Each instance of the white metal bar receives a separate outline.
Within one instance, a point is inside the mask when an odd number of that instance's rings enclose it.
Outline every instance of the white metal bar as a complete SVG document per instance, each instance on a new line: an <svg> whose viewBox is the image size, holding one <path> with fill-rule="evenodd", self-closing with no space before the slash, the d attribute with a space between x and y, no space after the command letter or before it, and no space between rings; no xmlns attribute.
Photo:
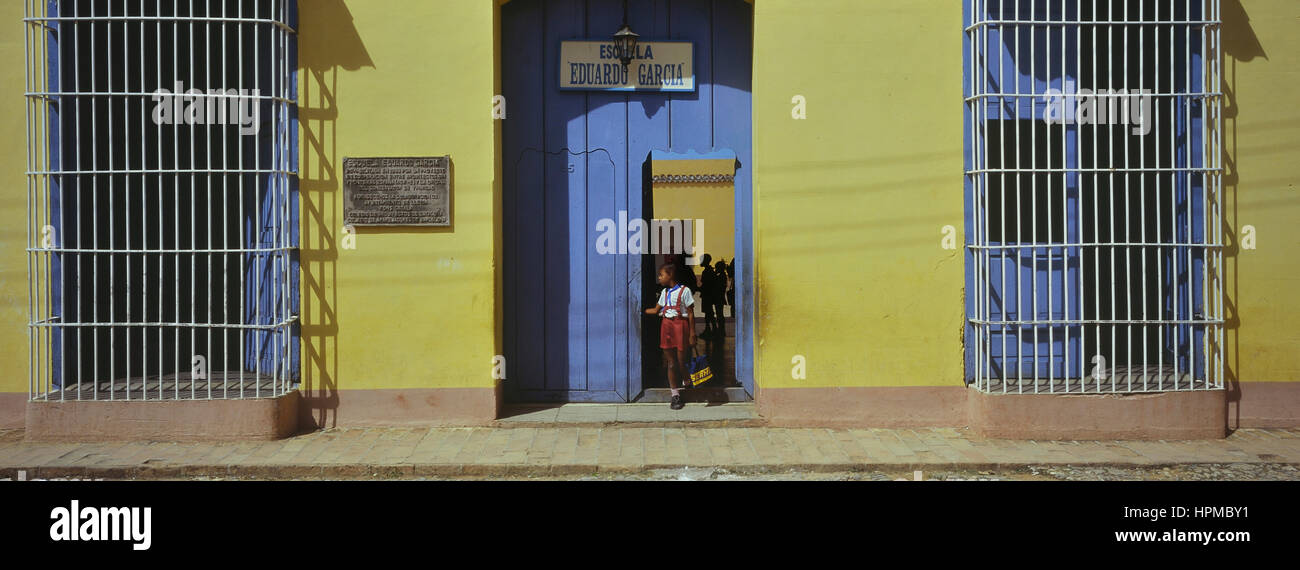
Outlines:
<svg viewBox="0 0 1300 570"><path fill-rule="evenodd" d="M1114 26L1106 26L1106 86L1111 92L1115 92L1115 67L1114 56L1115 50L1114 35L1115 31ZM1110 331L1110 357L1108 361L1110 381L1110 392L1118 392L1115 382L1119 376L1115 371L1119 371L1119 352L1115 343L1115 331L1118 327L1111 326ZM1115 294L1119 293L1119 287L1115 279L1115 255L1118 251L1117 247L1110 247L1107 256L1110 272L1110 318L1115 319ZM1106 189L1110 194L1110 224L1110 241L1115 242L1115 224L1114 213L1120 209L1115 206L1115 173L1106 174ZM1115 167L1115 121L1106 121L1106 166ZM1114 3L1110 0L1106 5L1106 17L1114 20ZM1112 98L1107 97L1104 101L1109 110Z"/></svg>
<svg viewBox="0 0 1300 570"><path fill-rule="evenodd" d="M229 151L228 129L221 129L221 162L222 216L224 222L230 216L229 200L229 175L226 171ZM222 290L223 322L230 323L229 303L229 255L222 254ZM229 368L230 336L227 331L223 331L222 338L223 355L222 360L222 398L229 398ZM220 22L221 28L221 87L227 88L230 84L227 70L229 58L225 57L229 52L227 45L227 23L224 19ZM229 221L222 223L222 248L230 247ZM224 1L221 5L222 18L226 17L227 5Z"/></svg>
<svg viewBox="0 0 1300 570"><path fill-rule="evenodd" d="M239 267L240 285L238 289L239 299L239 317L241 322L247 318L244 303L247 296L247 291L245 283L245 255L238 255ZM238 202L239 238L241 247L249 247L251 244L245 244L244 215L243 211L245 176L241 174L238 178L237 186L239 190ZM243 76L244 26L237 26L238 41L236 42L238 54L237 60L237 83L242 93L245 86ZM242 329L239 333L239 358L238 362L239 376L239 398L245 398L244 370L246 367L244 357L246 338ZM238 150L237 163L241 170L244 166L243 138L239 138L237 146ZM237 15L242 16L242 2L236 9Z"/></svg>
<svg viewBox="0 0 1300 570"><path fill-rule="evenodd" d="M1036 320L1039 316L1038 305L1038 240L1037 187L1038 173L1030 174L1031 187L1030 191L1031 201L1030 215L1031 223L1031 250L1030 265L1032 318ZM1030 35L1030 73L1028 77L1031 94L1037 94L1036 65L1037 61L1036 26L1030 25L1029 29ZM1035 112L1035 99L1029 99L1029 119L1031 159L1030 164L1031 168L1038 168L1037 159L1037 128ZM1031 329L1033 348L1033 373L1034 393L1039 392L1039 380L1038 371L1040 362L1038 336L1039 327L1036 323ZM1030 19L1035 20L1036 2L1030 4ZM1019 100L1017 100L1017 109L1019 110ZM1023 371L1023 363L1019 368Z"/></svg>
<svg viewBox="0 0 1300 570"><path fill-rule="evenodd" d="M134 300L132 292L132 249L131 237L134 227L131 218L131 185L132 177L125 175L126 195L123 201L125 244L126 253L125 258L126 292L126 321L134 322L131 311ZM125 342L125 359L124 380L129 388L132 378L131 358L132 354L132 328L124 330ZM128 148L131 142L130 98L121 97L123 113L124 132L123 139ZM125 68L129 58L129 26L125 20L122 24L122 59ZM127 68L122 71L124 75L123 92L131 91L131 70ZM124 153L124 166L129 169L131 165L131 154L129 150ZM144 88L143 74L145 66L139 66L138 70L141 76L141 92ZM144 117L144 99L140 98L142 117ZM144 145L142 140L139 148L144 149ZM139 50L142 58L144 50ZM122 11L126 12L125 5Z"/></svg>
<svg viewBox="0 0 1300 570"><path fill-rule="evenodd" d="M214 214L214 203L212 199L212 174L205 174L207 211L205 218L209 220L205 233L205 242L209 250L213 248L214 223L219 220ZM212 66L213 59L211 29L212 22L206 21L204 25L204 38L203 59L206 63L205 84L211 90ZM206 399L212 399L212 392L214 365L212 345L212 330L207 330L205 336L205 344L204 357L207 363L206 378ZM207 290L206 301L206 323L213 324L212 305L213 290L212 283L212 255L205 255L206 267L205 278ZM213 159L211 122L209 122L205 134L205 166L211 166ZM212 4L208 2L205 7L205 15L210 18L212 14ZM221 104L228 104L222 99Z"/></svg>
<svg viewBox="0 0 1300 570"><path fill-rule="evenodd" d="M28 391L29 399L34 399L42 390L39 368L46 359L38 357L38 353L43 354L37 329L28 327ZM29 172L36 169L34 163L37 157L34 149L35 123L41 123L39 111L37 115L37 121L33 121L33 108L39 105L49 105L46 100L35 101L28 97L24 102L26 134L26 167ZM29 24L24 26L24 89L30 91L33 81L33 70L44 70L45 66L36 64L33 60L33 27ZM34 244L34 216L45 209L35 207L40 203L35 199L36 189L36 180L29 174L26 178L27 186L26 238L29 248ZM36 284L39 273L35 263L40 254L29 253L26 260L28 284L28 313L31 320L47 316L36 311ZM25 15L31 15L33 10L31 0L25 0L24 11ZM42 29L39 34L35 34L38 39L43 39L45 34Z"/></svg>
<svg viewBox="0 0 1300 570"><path fill-rule="evenodd" d="M107 176L109 198L108 217L109 226L108 243L110 249L115 249L115 220L117 216L115 208L115 176ZM115 310L117 294L116 289L116 254L109 254L108 307L110 321L116 320ZM114 130L113 97L105 98L105 105L107 117L108 165L111 169L114 163L113 149L116 145ZM109 350L108 380L109 384L109 399L113 399L113 390L115 386L116 370L116 331L111 329L107 331ZM114 91L113 81L115 77L113 66L114 58L110 55L107 59L107 87L110 94ZM113 28L110 22L105 24L108 48L106 52L111 54L113 43ZM107 12L112 15L112 3L108 3Z"/></svg>
<svg viewBox="0 0 1300 570"><path fill-rule="evenodd" d="M1125 254L1125 284L1126 316L1133 318L1132 304L1132 248L1125 246L1124 250ZM1126 391L1132 391L1133 361L1133 329L1131 324L1125 326L1126 336L1125 342L1126 370ZM1125 26L1122 30L1122 91L1129 94L1130 85L1129 76L1129 28ZM1131 193L1130 192L1131 174L1122 174L1124 185L1125 206L1124 233L1126 241L1132 239ZM1120 132L1124 143L1123 162L1126 167L1130 165L1131 147L1130 149L1131 132L1121 126ZM1118 108L1122 117L1128 117L1131 102L1122 99ZM1127 1L1125 1L1123 17L1129 18ZM1126 125L1128 121L1126 119L1121 122Z"/></svg>
<svg viewBox="0 0 1300 570"><path fill-rule="evenodd" d="M160 248L164 247L165 241L164 233L165 221L163 209L163 183L164 177L160 175L154 179L157 190L157 202L158 208L157 215L158 243ZM157 329L157 341L158 367L157 372L160 397L164 392L163 379L165 375L163 339L164 327L160 326ZM164 321L163 293L165 270L164 266L165 258L161 254L158 258L158 296L158 304L157 313L159 322ZM156 21L154 52L157 58L161 56L162 48L163 29L162 6L161 0L156 0L156 13L160 16ZM158 123L157 136L157 159L156 168L162 170L164 165L162 152L164 136L164 131L162 123ZM159 88L163 85L161 72L163 65L157 61L154 66Z"/></svg>
<svg viewBox="0 0 1300 570"><path fill-rule="evenodd" d="M1011 122L1012 140L1016 151L1012 153L1017 170L1024 170L1021 166L1021 126L1019 120L1019 99L1012 99L1015 106L1011 108L1011 117L1007 116L1008 108L1007 99L1000 99L1001 113L1000 118L1002 123ZM1023 313L1023 267L1021 249L1014 249L1015 257L1013 264L1014 272L1015 312L1017 320ZM1023 228L1024 216L1021 208L1022 200L1022 174L1015 174L1014 178L1016 199L1015 204L1015 240L1018 245L1024 242ZM1018 325L1015 327L1016 371L1017 393L1024 393L1023 373L1024 347L1022 338L1023 328ZM1013 64L1011 71L1014 89L1013 95L1018 97L1021 93L1020 88L1021 81L1019 69ZM1012 27L1014 38L1013 58L1020 57L1020 36L1021 26ZM1019 0L1011 0L1013 13L1018 17L1020 5Z"/></svg>
<svg viewBox="0 0 1300 570"><path fill-rule="evenodd" d="M1061 168L1061 201L1062 243L1067 244L1071 241L1069 222L1069 175L1066 171L1069 165L1068 151L1069 147L1069 129L1066 121L1061 120ZM1060 77L1061 91L1065 91L1067 87L1068 72L1067 67L1068 51L1067 44L1069 28L1063 25L1069 18L1066 0L1060 1L1062 27L1060 29L1061 45ZM1068 245L1062 248L1062 317L1068 319L1071 305L1069 295L1070 249ZM1070 349L1071 327L1067 326L1063 328L1063 374L1064 392L1069 393L1071 375L1070 356L1073 351ZM1051 170L1050 163L1047 168Z"/></svg>
<svg viewBox="0 0 1300 570"><path fill-rule="evenodd" d="M262 219L261 215L263 207L262 188L262 180L260 176L254 176L253 231L252 238L259 248L262 244ZM260 323L262 299L262 275L264 271L264 256L254 255L256 271L254 275L253 322ZM252 30L253 36L252 81L254 90L258 88L261 80L260 41L260 30L254 26ZM260 397L261 377L262 335L255 332L253 336L254 340L254 397ZM252 144L254 168L261 168L260 140L254 135ZM259 15L259 2L254 0L253 15Z"/></svg>
<svg viewBox="0 0 1300 570"><path fill-rule="evenodd" d="M74 293L77 303L78 322L84 319L83 307L84 301L82 294L82 259L77 255L77 284ZM83 228L80 220L82 202L85 198L81 186L82 178L77 176L77 220L76 225L78 247L83 246ZM76 150L78 169L81 169L83 150L81 142L81 123L82 109L79 100L76 107L76 137L77 145ZM77 362L78 366L77 383L77 395L81 394L82 382L81 365L84 360L83 346L80 331L78 331L78 339ZM73 28L74 52L74 66L80 65L80 39L79 26L74 24ZM80 79L80 71L78 67L74 67L74 82L79 90ZM90 75L93 83L94 71L92 62ZM97 353L92 350L92 362L96 359ZM92 149L91 169L95 168ZM92 304L91 318L95 318L93 302ZM94 284L94 274L92 270L91 281ZM92 205L92 212L98 210ZM92 240L96 232L92 231ZM96 179L92 178L92 186ZM94 339L92 338L92 348Z"/></svg>
<svg viewBox="0 0 1300 570"><path fill-rule="evenodd" d="M171 178L173 198L171 223L174 242L180 249L180 174ZM172 278L173 320L180 322L180 275L179 254L175 254L172 260L173 280ZM172 30L172 76L174 80L180 80L179 59L179 20L171 18ZM171 328L173 335L173 378L179 381L179 374L184 368L180 351L180 326ZM172 153L173 165L180 171L180 153L179 144L181 139L180 128L182 121L173 121L173 136ZM172 384L175 399L180 399L180 382L175 380ZM179 0L173 0L172 12L173 16L179 15ZM163 381L160 376L160 391Z"/></svg>
<svg viewBox="0 0 1300 570"><path fill-rule="evenodd" d="M1184 125L1184 145L1185 163L1190 169L1192 165L1192 118L1191 113L1192 101L1189 96L1183 99ZM1187 293L1186 297L1188 318L1192 318L1194 311L1193 257L1191 246L1184 249L1186 261ZM1193 176L1189 171L1185 179L1186 205L1186 221L1187 238L1190 243L1194 237L1192 208L1193 196L1192 188ZM1191 27L1184 27L1184 79L1186 92L1191 92ZM1195 325L1187 326L1188 344L1188 372L1194 379L1195 363ZM1191 0L1184 0L1185 17L1190 18Z"/></svg>
<svg viewBox="0 0 1300 570"><path fill-rule="evenodd" d="M182 367L192 364L195 354L195 334L197 322L195 301L196 297L195 268L197 260L194 256L190 256L188 265L190 270L189 313L191 327L187 330L190 342L189 359L182 359ZM198 222L196 213L197 203L196 174L192 173L188 176L190 180L190 224L190 247L196 247L196 227ZM189 63L189 82L192 89L197 89L199 84L195 82L195 70L197 66L194 60L194 19L188 20ZM196 128L190 128L189 164L190 168L196 168ZM190 399L195 399L197 383L193 377L191 368L190 383ZM194 0L189 1L189 11L192 16L195 12ZM207 140L210 140L210 121L204 121L207 132Z"/></svg>

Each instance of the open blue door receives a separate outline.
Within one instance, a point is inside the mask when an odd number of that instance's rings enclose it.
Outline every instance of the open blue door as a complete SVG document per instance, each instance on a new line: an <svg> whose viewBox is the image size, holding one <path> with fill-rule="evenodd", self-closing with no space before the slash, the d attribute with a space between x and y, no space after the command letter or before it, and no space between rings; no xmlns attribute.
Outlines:
<svg viewBox="0 0 1300 570"><path fill-rule="evenodd" d="M736 174L737 273L752 274L752 236L750 225L752 6L742 0L628 0L627 23L645 40L672 40L693 42L697 88L693 93L561 91L558 48L563 40L607 39L623 24L623 2L616 0L513 0L502 7L502 84L509 111L503 125L504 341L509 373L505 382L507 398L516 402L628 402L642 393L643 341L641 309L650 301L642 298L643 260L639 255L602 253L596 249L597 225L603 220L644 219L644 168L652 150L711 152L715 148L732 148L741 165ZM737 321L737 365L752 394L752 323L744 310L745 318ZM748 308L753 291L748 278L738 281L737 304Z"/></svg>

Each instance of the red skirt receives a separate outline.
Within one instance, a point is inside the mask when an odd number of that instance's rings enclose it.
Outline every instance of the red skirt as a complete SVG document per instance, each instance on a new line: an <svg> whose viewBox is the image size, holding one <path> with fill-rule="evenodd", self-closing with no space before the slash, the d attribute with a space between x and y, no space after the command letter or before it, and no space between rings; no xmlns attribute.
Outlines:
<svg viewBox="0 0 1300 570"><path fill-rule="evenodd" d="M660 334L660 348L665 349L675 348L684 350L689 348L689 320L682 318L677 318L669 319L665 318L661 319Z"/></svg>

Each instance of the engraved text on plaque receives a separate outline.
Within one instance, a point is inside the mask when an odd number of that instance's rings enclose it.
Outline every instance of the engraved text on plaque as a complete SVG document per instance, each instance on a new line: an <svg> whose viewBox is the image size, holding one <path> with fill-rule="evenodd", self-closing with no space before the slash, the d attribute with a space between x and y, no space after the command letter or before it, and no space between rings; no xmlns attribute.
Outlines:
<svg viewBox="0 0 1300 570"><path fill-rule="evenodd" d="M437 157L383 158L345 158L343 162L344 223L352 225L396 225L451 226L450 207L449 156Z"/></svg>

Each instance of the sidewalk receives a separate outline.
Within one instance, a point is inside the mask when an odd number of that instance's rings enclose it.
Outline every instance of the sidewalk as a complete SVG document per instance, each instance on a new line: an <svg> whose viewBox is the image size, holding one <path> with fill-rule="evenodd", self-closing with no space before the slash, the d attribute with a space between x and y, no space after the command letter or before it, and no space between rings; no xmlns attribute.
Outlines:
<svg viewBox="0 0 1300 570"><path fill-rule="evenodd" d="M1036 466L1160 466L1235 463L1300 465L1300 429L1276 430L1242 429L1225 439L1196 441L1118 441L1066 442L987 440L960 429L797 429L698 423L679 426L595 423L590 426L532 421L499 423L497 427L328 429L277 441L202 443L144 442L112 443L35 443L22 441L22 430L0 431L0 479L70 478L151 479L207 477L297 479L440 477L545 477L619 473L624 474L695 467L723 468L732 473L845 472L872 470L908 472L914 469L1006 469Z"/></svg>

